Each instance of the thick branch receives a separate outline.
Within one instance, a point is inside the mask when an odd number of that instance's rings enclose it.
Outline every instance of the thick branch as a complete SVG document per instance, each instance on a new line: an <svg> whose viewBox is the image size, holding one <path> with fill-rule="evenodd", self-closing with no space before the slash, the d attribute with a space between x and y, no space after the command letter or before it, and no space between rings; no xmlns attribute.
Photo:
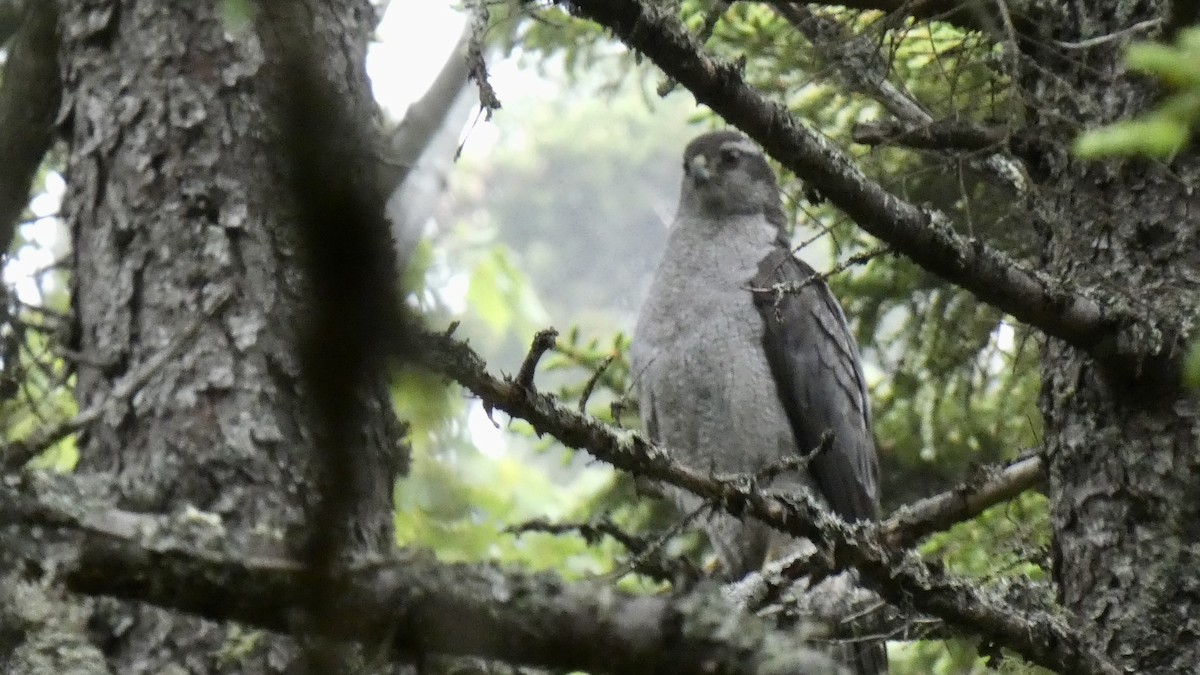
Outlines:
<svg viewBox="0 0 1200 675"><path fill-rule="evenodd" d="M170 519L112 511L60 508L0 487L0 521L84 532L78 556L62 563L68 586L76 592L142 601L220 621L234 621L282 633L318 630L321 636L343 642L356 642L389 661L409 661L431 654L478 657L556 669L614 673L715 673L777 675L800 672L835 672L831 662L802 641L796 629L774 630L758 618L739 614L711 588L673 598L627 595L596 583L567 584L550 574L525 575L501 570L489 565L443 564L428 554L401 555L342 570L329 581L337 622L303 622L312 589L304 564L284 559L234 559L199 548L180 532L194 532L198 525L220 532L202 513ZM740 630L729 630L730 617L735 615Z"/></svg>
<svg viewBox="0 0 1200 675"><path fill-rule="evenodd" d="M463 90L468 85L469 66L465 56L468 49L471 33L469 27L465 27L458 41L427 92L408 108L403 119L389 139L390 153L397 164L407 170L416 165L420 158L443 125Z"/></svg>
<svg viewBox="0 0 1200 675"><path fill-rule="evenodd" d="M559 404L553 397L523 388L510 379L500 380L488 374L481 359L470 348L443 335L423 333L407 335L402 350L430 369L446 374L477 394L487 405L528 421L539 434L549 433L571 448L582 449L617 468L638 476L679 486L738 516L750 515L779 530L814 542L831 559L831 570L854 566L882 597L902 607L911 607L977 634L995 644L1009 648L1033 662L1063 672L1116 673L1115 668L1091 648L1084 639L1051 614L1022 612L962 580L952 579L914 555L881 546L878 534L867 526L852 527L836 520L804 493L787 498L758 491L748 481L724 480L673 462L665 450L630 432L619 432Z"/></svg>
<svg viewBox="0 0 1200 675"><path fill-rule="evenodd" d="M613 30L622 41L652 59L663 71L689 89L697 99L759 142L770 154L855 220L859 225L933 273L974 293L978 298L1085 351L1126 373L1136 373L1148 356L1161 356L1165 367L1176 368L1181 349L1175 349L1179 333L1170 326L1155 327L1150 320L1114 303L1103 303L1059 280L1020 264L979 241L958 236L943 213L902 200L865 176L847 155L822 136L803 125L782 106L768 100L744 80L735 66L712 59L695 45L670 11L635 0L574 0L571 9ZM1164 336L1159 342L1140 336Z"/></svg>

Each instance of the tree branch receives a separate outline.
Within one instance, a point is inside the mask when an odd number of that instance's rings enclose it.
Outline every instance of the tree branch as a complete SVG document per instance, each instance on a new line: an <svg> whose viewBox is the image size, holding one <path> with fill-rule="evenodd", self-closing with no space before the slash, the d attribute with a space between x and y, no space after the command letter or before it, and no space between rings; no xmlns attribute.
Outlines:
<svg viewBox="0 0 1200 675"><path fill-rule="evenodd" d="M450 54L430 87L421 98L409 106L403 119L389 138L389 156L396 164L407 169L415 166L443 125L468 82L470 71L466 56L470 44L471 30L468 25L463 31Z"/></svg>
<svg viewBox="0 0 1200 675"><path fill-rule="evenodd" d="M889 64L881 55L878 45L864 36L850 34L838 20L812 11L807 6L781 0L770 3L772 7L810 41L818 54L834 67L848 88L877 101L893 116L911 125L926 126L933 122L933 116L906 93L887 80ZM1025 193L1029 189L1025 171L1014 158L995 153L998 144L991 147L994 153L982 158L971 158L970 161L1018 193Z"/></svg>
<svg viewBox="0 0 1200 675"><path fill-rule="evenodd" d="M901 508L878 526L880 538L889 546L900 548L911 547L927 536L978 516L986 509L1013 498L1043 481L1043 466L1040 456L1028 456L1001 467L993 466L981 468L959 486ZM746 605L755 606L775 601L800 578L826 576L831 572L829 561L817 552L807 552L775 563L742 589L741 593Z"/></svg>
<svg viewBox="0 0 1200 675"><path fill-rule="evenodd" d="M1030 661L1058 671L1115 674L1119 672L1061 620L1047 612L1023 612L962 580L951 578L910 552L902 552L882 545L878 531L867 525L850 526L832 517L805 493L785 497L756 490L750 481L720 479L673 462L666 450L631 432L617 431L558 403L553 397L526 389L511 379L498 380L487 373L483 361L470 348L444 335L422 332L405 335L401 349L418 363L452 378L480 397L486 405L528 421L537 433L553 435L567 446L583 450L623 471L686 489L737 516L752 516L785 533L809 539L828 557L830 571L854 566L880 595L897 606L913 608L959 626L1018 653Z"/></svg>
<svg viewBox="0 0 1200 675"><path fill-rule="evenodd" d="M962 484L939 494L900 508L879 526L881 537L891 545L899 547L912 546L929 534L947 529L953 525L974 518L990 507L1009 500L1034 487L1043 480L1043 464L1040 456L1028 456L1001 467L988 467L980 470Z"/></svg>
<svg viewBox="0 0 1200 675"><path fill-rule="evenodd" d="M697 47L669 9L646 4L639 0L574 0L569 9L611 29L628 46L645 54L670 76L689 89L696 98L760 143L767 152L870 232L933 273L974 293L979 299L1082 350L1124 374L1141 375L1150 357L1160 359L1155 374L1176 372L1182 353L1178 327L1159 325L1119 303L1099 302L1092 291L1082 292L1059 280L1027 267L979 241L958 236L943 213L902 200L866 177L846 154L821 135L804 126L782 106L767 99L744 80L736 66L713 59Z"/></svg>
<svg viewBox="0 0 1200 675"><path fill-rule="evenodd" d="M926 124L908 124L895 121L882 121L856 124L852 132L852 141L867 145L897 145L924 150L956 150L974 152L993 150L1004 147L1008 140L1007 130L970 123L950 121L930 122Z"/></svg>
<svg viewBox="0 0 1200 675"><path fill-rule="evenodd" d="M739 614L710 587L681 597L632 596L595 583L568 584L549 574L524 575L483 564L443 564L427 553L405 553L339 570L328 582L337 622L298 622L310 603L310 575L303 563L275 558L233 559L209 549L221 546L199 547L183 532L222 529L205 514L159 517L96 509L60 508L0 486L0 522L64 529L84 533L77 556L61 563L68 587L76 592L142 601L219 621L235 621L285 634L317 629L322 638L362 644L368 651L390 661L410 661L431 654L479 657L554 669L653 675L661 672L778 675L800 672L835 672L834 664L804 641L803 631L771 629L764 620ZM740 630L729 630L730 617L735 617Z"/></svg>

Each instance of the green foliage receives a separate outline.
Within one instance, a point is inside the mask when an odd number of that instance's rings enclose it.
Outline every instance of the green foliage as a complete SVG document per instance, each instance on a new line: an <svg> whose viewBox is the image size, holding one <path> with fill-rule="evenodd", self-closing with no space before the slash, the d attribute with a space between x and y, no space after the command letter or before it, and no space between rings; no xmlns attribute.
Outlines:
<svg viewBox="0 0 1200 675"><path fill-rule="evenodd" d="M1192 346L1186 359L1183 371L1183 380L1184 386L1194 389L1200 388L1200 341L1196 341Z"/></svg>
<svg viewBox="0 0 1200 675"><path fill-rule="evenodd" d="M508 249L502 245L495 245L477 264L471 274L466 300L476 315L493 334L498 336L507 334L518 320L523 321L526 329L545 324L545 314L524 273L513 264Z"/></svg>
<svg viewBox="0 0 1200 675"><path fill-rule="evenodd" d="M591 502L611 486L613 472L595 468L577 473L564 484L557 484L545 469L519 457L475 455L467 461L447 461L419 451L410 475L396 490L396 526L398 542L403 545L416 544L434 549L443 560L491 560L521 564L534 569L554 568L572 578L611 572L617 547L610 541L591 548L582 538L535 533L516 535L504 531L508 528L537 518L563 522L585 518Z"/></svg>
<svg viewBox="0 0 1200 675"><path fill-rule="evenodd" d="M69 297L67 291L69 285L66 273L55 264L35 271L27 278L0 291L0 428L6 441L27 440L35 433L64 424L79 412L73 394L74 382L69 365L62 357L62 339L67 333ZM74 435L68 435L46 448L29 462L29 467L59 471L71 471L79 460ZM27 253L55 254L43 249L34 227L55 227L54 221L32 219L17 229L7 261L22 259ZM44 191L52 166L62 165L62 158L53 153L40 168L34 186ZM30 255L31 260L46 256Z"/></svg>
<svg viewBox="0 0 1200 675"><path fill-rule="evenodd" d="M222 0L220 7L221 11L221 19L226 31L233 35L242 35L251 29L257 9L256 4L248 0Z"/></svg>
<svg viewBox="0 0 1200 675"><path fill-rule="evenodd" d="M1126 54L1126 66L1155 78L1174 91L1157 108L1133 119L1119 121L1102 128L1086 132L1077 141L1075 149L1077 154L1086 159L1140 155L1166 159L1179 152L1189 141L1200 119L1200 41L1200 27L1180 31L1175 45L1142 42L1131 45Z"/></svg>

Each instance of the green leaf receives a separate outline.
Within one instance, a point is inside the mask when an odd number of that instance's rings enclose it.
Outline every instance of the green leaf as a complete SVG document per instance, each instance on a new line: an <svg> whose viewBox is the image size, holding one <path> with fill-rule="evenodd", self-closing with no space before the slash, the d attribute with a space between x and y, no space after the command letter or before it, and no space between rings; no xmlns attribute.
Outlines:
<svg viewBox="0 0 1200 675"><path fill-rule="evenodd" d="M1200 72L1190 60L1191 56L1186 51L1158 43L1138 43L1130 46L1126 54L1126 62L1129 67L1155 76L1176 87L1200 85Z"/></svg>
<svg viewBox="0 0 1200 675"><path fill-rule="evenodd" d="M506 289L509 280L505 278L505 268L500 259L503 254L493 254L483 260L472 273L466 298L470 308L495 335L503 335L513 323L514 311L509 301Z"/></svg>
<svg viewBox="0 0 1200 675"><path fill-rule="evenodd" d="M248 0L223 0L220 9L221 20L226 31L234 35L243 34L251 28L256 12L255 5Z"/></svg>
<svg viewBox="0 0 1200 675"><path fill-rule="evenodd" d="M1200 341L1196 341L1193 345L1185 361L1183 369L1183 386L1187 388L1194 389L1200 388Z"/></svg>
<svg viewBox="0 0 1200 675"><path fill-rule="evenodd" d="M1166 115L1157 115L1152 117L1115 123L1104 128L1087 132L1078 138L1075 144L1075 153L1085 159L1096 159L1108 157L1140 154L1152 157L1167 158L1181 150L1187 144L1190 134L1187 124Z"/></svg>

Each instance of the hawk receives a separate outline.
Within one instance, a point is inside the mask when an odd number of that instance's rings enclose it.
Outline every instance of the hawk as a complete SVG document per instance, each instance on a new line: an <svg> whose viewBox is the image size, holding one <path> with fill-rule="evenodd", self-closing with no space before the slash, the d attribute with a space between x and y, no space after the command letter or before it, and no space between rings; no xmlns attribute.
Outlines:
<svg viewBox="0 0 1200 675"><path fill-rule="evenodd" d="M846 522L873 520L879 516L879 480L868 399L858 350L840 305L812 268L791 254L776 178L759 147L737 131L718 131L697 137L685 148L680 202L664 253L638 318L631 353L633 379L639 398L644 430L651 439L675 452L677 460L695 468L730 474L753 475L820 448L803 468L778 475L769 487L784 491L806 488ZM704 526L725 576L733 581L762 568L765 561L796 542L758 522L716 512ZM886 656L881 642L855 644L846 659L859 674L887 672ZM790 281L804 285L799 292L780 295L766 289ZM701 503L693 495L678 494L679 506L690 511Z"/></svg>

